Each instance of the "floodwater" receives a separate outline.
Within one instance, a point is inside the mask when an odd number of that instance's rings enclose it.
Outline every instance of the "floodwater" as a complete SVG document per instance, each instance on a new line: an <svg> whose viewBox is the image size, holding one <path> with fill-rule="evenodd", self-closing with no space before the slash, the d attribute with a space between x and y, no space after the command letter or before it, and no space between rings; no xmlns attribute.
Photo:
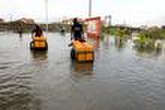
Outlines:
<svg viewBox="0 0 165 110"><path fill-rule="evenodd" d="M79 63L71 61L70 56L70 52L71 48L68 47L69 42L69 35L64 36L57 33L49 33L48 38L49 48L48 52L31 52L29 48L29 42L31 41L30 34L23 35L21 38L16 34L9 33L7 34L0 34L0 110L164 110L165 108L165 49L153 50L143 50L135 49L131 40L122 43L112 37L106 37L100 41L88 40L96 46L95 53L95 61L93 64L89 63Z"/></svg>

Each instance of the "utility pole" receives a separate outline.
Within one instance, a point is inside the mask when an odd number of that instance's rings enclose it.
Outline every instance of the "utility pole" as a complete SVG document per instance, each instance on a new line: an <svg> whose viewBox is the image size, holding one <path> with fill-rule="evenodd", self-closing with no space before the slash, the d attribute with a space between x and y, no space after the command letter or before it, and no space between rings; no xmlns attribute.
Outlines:
<svg viewBox="0 0 165 110"><path fill-rule="evenodd" d="M9 18L9 22L12 22L13 20L13 14L11 13L8 14Z"/></svg>
<svg viewBox="0 0 165 110"><path fill-rule="evenodd" d="M105 19L107 26L111 26L111 23L112 19L111 15L109 15L105 17Z"/></svg>
<svg viewBox="0 0 165 110"><path fill-rule="evenodd" d="M12 30L12 32L15 27L12 26L13 16L13 14L9 14L9 22L10 26L8 27L8 31Z"/></svg>
<svg viewBox="0 0 165 110"><path fill-rule="evenodd" d="M45 0L45 10L46 22L46 32L48 35L48 27L49 29L48 22L48 0Z"/></svg>
<svg viewBox="0 0 165 110"><path fill-rule="evenodd" d="M89 17L93 16L92 15L92 0L89 0Z"/></svg>

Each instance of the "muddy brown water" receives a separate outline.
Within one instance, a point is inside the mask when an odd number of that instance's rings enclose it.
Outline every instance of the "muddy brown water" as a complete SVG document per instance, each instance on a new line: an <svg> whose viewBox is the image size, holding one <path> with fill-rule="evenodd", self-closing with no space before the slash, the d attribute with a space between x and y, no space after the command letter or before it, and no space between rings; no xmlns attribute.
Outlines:
<svg viewBox="0 0 165 110"><path fill-rule="evenodd" d="M30 34L23 35L21 39L17 34L10 33L0 35L0 110L165 110L165 53L164 49L157 51L149 51L145 50L141 51L133 48L132 40L122 45L115 41L113 37L106 37L100 41L88 41L91 43L95 43L97 48L95 50L95 61L93 64L89 63L77 63L70 60L70 52L71 48L68 47L69 37L56 33L49 33L48 38L49 48L48 52L31 52L29 48L29 42L31 41Z"/></svg>

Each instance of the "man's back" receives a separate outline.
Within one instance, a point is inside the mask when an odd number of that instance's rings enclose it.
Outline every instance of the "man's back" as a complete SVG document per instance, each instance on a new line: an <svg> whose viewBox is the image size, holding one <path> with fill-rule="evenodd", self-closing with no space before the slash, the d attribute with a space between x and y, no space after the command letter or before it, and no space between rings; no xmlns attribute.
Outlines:
<svg viewBox="0 0 165 110"><path fill-rule="evenodd" d="M78 23L74 23L72 27L73 36L75 39L78 38L82 38L83 28L82 24Z"/></svg>
<svg viewBox="0 0 165 110"><path fill-rule="evenodd" d="M35 33L35 37L41 37L43 33L42 29L37 25L36 25L35 29L31 32L34 33Z"/></svg>

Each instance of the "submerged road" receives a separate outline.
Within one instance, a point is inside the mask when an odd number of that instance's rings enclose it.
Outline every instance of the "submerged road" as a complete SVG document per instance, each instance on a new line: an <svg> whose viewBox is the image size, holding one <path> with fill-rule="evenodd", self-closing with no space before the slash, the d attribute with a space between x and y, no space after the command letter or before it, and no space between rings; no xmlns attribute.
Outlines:
<svg viewBox="0 0 165 110"><path fill-rule="evenodd" d="M165 106L165 52L163 48L160 52L150 51L139 51L133 48L132 42L128 41L122 45L119 43L115 42L114 37L106 37L100 41L89 40L89 42L96 45L95 54L96 58L94 64L86 63L79 64L70 60L70 49L68 46L69 42L69 37L56 33L49 33L48 38L49 48L48 52L31 52L29 48L29 43L31 40L28 34L24 35L21 39L15 34L10 33L8 34L0 34L0 110L164 110Z"/></svg>

